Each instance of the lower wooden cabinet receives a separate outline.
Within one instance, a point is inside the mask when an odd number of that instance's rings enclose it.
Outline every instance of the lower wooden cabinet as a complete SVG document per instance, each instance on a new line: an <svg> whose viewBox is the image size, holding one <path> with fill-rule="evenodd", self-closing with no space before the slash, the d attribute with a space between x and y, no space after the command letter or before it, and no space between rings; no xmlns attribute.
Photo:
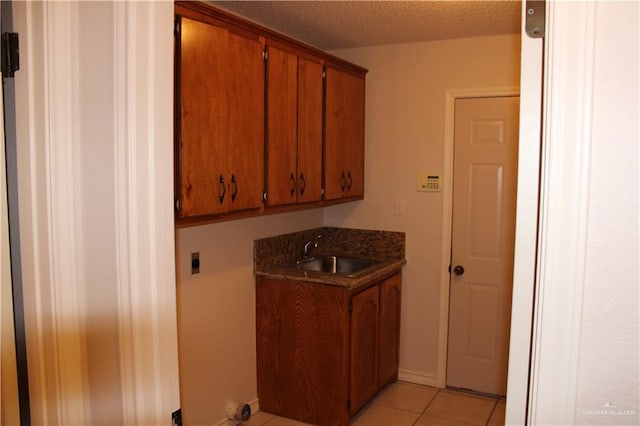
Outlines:
<svg viewBox="0 0 640 426"><path fill-rule="evenodd" d="M401 304L401 276L398 274L386 280L379 285L380 295L378 345L378 383L385 384L397 380L399 365L399 348L400 326Z"/></svg>
<svg viewBox="0 0 640 426"><path fill-rule="evenodd" d="M354 413L370 399L375 395L378 389L378 379L377 375L378 365L379 313L379 286L374 286L352 297L351 307L352 311L350 328L351 332L350 347L350 414Z"/></svg>
<svg viewBox="0 0 640 426"><path fill-rule="evenodd" d="M256 323L258 394L261 410L270 413L317 425L348 425L351 417L385 385L397 379L399 345L401 276L400 272L384 280L360 287L354 291L344 287L262 277L256 278Z"/></svg>

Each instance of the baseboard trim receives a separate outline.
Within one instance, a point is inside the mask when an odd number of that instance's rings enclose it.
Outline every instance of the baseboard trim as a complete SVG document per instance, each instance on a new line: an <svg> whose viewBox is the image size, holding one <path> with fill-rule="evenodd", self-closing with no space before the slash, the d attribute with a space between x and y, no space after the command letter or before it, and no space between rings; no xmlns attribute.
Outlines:
<svg viewBox="0 0 640 426"><path fill-rule="evenodd" d="M408 370L400 369L398 373L398 380L411 383L430 386L435 387L439 387L437 376L433 375L426 374L422 372L412 371Z"/></svg>
<svg viewBox="0 0 640 426"><path fill-rule="evenodd" d="M241 423L237 421L233 421L226 418L223 419L213 424L212 426L236 426L240 424ZM258 398L256 398L252 400L247 402L251 407L251 411L252 415L259 411L260 407L259 406L259 402Z"/></svg>

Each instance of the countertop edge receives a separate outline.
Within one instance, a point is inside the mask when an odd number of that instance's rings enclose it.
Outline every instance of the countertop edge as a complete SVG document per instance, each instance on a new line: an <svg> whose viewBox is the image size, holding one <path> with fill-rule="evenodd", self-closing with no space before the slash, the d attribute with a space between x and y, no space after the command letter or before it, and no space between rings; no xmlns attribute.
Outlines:
<svg viewBox="0 0 640 426"><path fill-rule="evenodd" d="M350 276L323 272L316 272L274 267L262 267L254 269L254 275L267 278L291 280L320 284L346 287L352 290L372 282L383 278L402 268L407 263L406 259L398 259L388 260L369 268L361 273L354 276Z"/></svg>

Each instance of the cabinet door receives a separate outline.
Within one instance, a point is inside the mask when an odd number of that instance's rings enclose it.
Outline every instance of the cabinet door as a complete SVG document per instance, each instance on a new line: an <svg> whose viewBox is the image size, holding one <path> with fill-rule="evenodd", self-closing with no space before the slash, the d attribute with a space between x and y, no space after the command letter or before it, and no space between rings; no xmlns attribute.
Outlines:
<svg viewBox="0 0 640 426"><path fill-rule="evenodd" d="M349 333L348 291L341 287L258 277L256 283L256 331L257 389L261 410L316 425L348 425L347 401L348 397Z"/></svg>
<svg viewBox="0 0 640 426"><path fill-rule="evenodd" d="M379 338L378 383L380 387L397 379L399 363L399 347L400 325L401 299L401 275L397 274L384 281L379 285L380 293Z"/></svg>
<svg viewBox="0 0 640 426"><path fill-rule="evenodd" d="M228 29L182 17L176 51L179 62L179 102L180 114L179 127L178 168L180 199L180 218L224 213L233 210L259 208L262 202L264 155L264 71L262 57L262 45L258 39L234 33Z"/></svg>
<svg viewBox="0 0 640 426"><path fill-rule="evenodd" d="M267 204L271 206L296 203L298 190L297 154L297 89L298 59L296 55L270 46L268 50L267 73L267 123L268 128L267 175Z"/></svg>
<svg viewBox="0 0 640 426"><path fill-rule="evenodd" d="M323 97L323 71L322 64L299 57L298 64L298 202L320 201L322 196L322 119Z"/></svg>
<svg viewBox="0 0 640 426"><path fill-rule="evenodd" d="M323 96L322 65L274 47L269 47L267 71L267 115L268 119L267 184L268 193L267 204L271 206L321 200L322 186L322 106Z"/></svg>
<svg viewBox="0 0 640 426"><path fill-rule="evenodd" d="M262 206L262 194L264 190L264 64L262 54L262 43L258 40L233 33L229 33L228 56L225 65L228 84L225 102L227 106L227 116L229 130L225 140L221 145L226 144L231 153L231 163L228 187L229 210L237 210L256 209Z"/></svg>
<svg viewBox="0 0 640 426"><path fill-rule="evenodd" d="M351 336L351 345L350 360L351 364L350 379L350 413L352 414L358 411L378 390L377 376L378 328L378 317L379 293L378 286L374 286L352 297Z"/></svg>
<svg viewBox="0 0 640 426"><path fill-rule="evenodd" d="M326 93L325 106L326 110L325 135L325 199L337 199L345 197L361 197L364 193L364 117L365 83L364 77L329 67L326 68Z"/></svg>
<svg viewBox="0 0 640 426"><path fill-rule="evenodd" d="M227 190L230 155L225 139L230 130L228 125L227 96L228 75L227 71L228 42L229 32L225 29L183 17L181 21L179 38L176 47L180 63L179 74L179 106L180 110L178 164L180 179L180 217L187 217L219 213L228 211L224 196Z"/></svg>

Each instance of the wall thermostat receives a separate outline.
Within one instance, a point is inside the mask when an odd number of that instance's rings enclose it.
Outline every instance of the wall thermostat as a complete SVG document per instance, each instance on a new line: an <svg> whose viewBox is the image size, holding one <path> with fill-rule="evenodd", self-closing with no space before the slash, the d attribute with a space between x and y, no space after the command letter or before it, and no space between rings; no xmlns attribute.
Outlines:
<svg viewBox="0 0 640 426"><path fill-rule="evenodd" d="M417 191L426 192L437 192L441 191L442 186L441 181L441 176L438 174L426 172L419 172L417 180Z"/></svg>

